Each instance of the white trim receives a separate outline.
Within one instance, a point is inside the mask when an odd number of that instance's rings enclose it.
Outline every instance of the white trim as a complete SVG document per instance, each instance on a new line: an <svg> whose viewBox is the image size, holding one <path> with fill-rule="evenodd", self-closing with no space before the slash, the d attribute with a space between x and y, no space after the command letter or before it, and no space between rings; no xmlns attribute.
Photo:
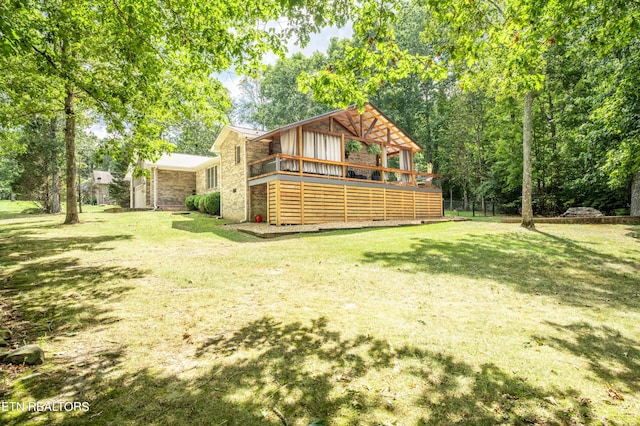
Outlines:
<svg viewBox="0 0 640 426"><path fill-rule="evenodd" d="M158 168L156 167L152 167L153 173L153 184L154 182L153 189L153 200L154 210L158 210L157 199L157 178L158 174L157 173Z"/></svg>

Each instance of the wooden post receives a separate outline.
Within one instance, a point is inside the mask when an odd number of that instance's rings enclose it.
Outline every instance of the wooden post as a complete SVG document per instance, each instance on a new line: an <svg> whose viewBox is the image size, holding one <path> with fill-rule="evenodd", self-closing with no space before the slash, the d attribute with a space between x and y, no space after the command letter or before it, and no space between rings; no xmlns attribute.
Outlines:
<svg viewBox="0 0 640 426"><path fill-rule="evenodd" d="M266 183L267 204L267 211L266 218L266 222L270 224L271 223L270 212L270 183Z"/></svg>
<svg viewBox="0 0 640 426"><path fill-rule="evenodd" d="M414 152L412 151L410 151L410 156L409 163L411 174L411 184L412 186L416 186L415 166L414 165Z"/></svg>
<svg viewBox="0 0 640 426"><path fill-rule="evenodd" d="M281 203L280 186L280 182L281 181L277 180L275 189L276 193L275 195L276 199L276 226L280 226L281 224Z"/></svg>
<svg viewBox="0 0 640 426"><path fill-rule="evenodd" d="M303 143L303 135L302 126L298 126L297 129L297 138L298 154L301 158L302 157L303 153L302 151ZM302 175L303 173L303 162L300 158L299 163L299 174Z"/></svg>
<svg viewBox="0 0 640 426"><path fill-rule="evenodd" d="M342 177L345 178L346 176L346 166L345 161L346 163L345 154L345 135L341 133L341 154L342 170Z"/></svg>

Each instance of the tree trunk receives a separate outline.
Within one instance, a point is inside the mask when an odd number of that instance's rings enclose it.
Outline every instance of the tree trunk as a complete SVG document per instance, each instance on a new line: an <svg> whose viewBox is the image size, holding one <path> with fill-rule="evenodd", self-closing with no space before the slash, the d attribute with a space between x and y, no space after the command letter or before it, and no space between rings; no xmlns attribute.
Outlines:
<svg viewBox="0 0 640 426"><path fill-rule="evenodd" d="M631 188L631 197L630 216L640 216L640 170L634 173Z"/></svg>
<svg viewBox="0 0 640 426"><path fill-rule="evenodd" d="M51 186L51 213L59 213L61 209L60 200L59 175L58 163L57 159L58 151L56 136L57 118L52 118L50 122L50 134L52 147L51 152L51 177L52 181Z"/></svg>
<svg viewBox="0 0 640 426"><path fill-rule="evenodd" d="M432 135L431 131L430 114L431 107L430 102L430 93L431 81L423 82L423 93L425 104L424 112L425 114L426 141L427 153L427 161L431 166L431 173L437 173L438 166L437 163L437 153L435 148L433 145Z"/></svg>
<svg viewBox="0 0 640 426"><path fill-rule="evenodd" d="M65 143L66 165L66 213L65 224L74 224L79 223L79 216L77 203L76 188L75 129L74 93L72 85L68 84L66 88L65 109Z"/></svg>
<svg viewBox="0 0 640 426"><path fill-rule="evenodd" d="M523 137L523 174L522 197L522 226L529 229L534 229L532 202L532 181L531 158L532 132L532 114L533 92L529 92L525 95L524 102Z"/></svg>
<svg viewBox="0 0 640 426"><path fill-rule="evenodd" d="M463 189L463 209L465 212L468 208L468 195L466 185L466 183L465 182Z"/></svg>

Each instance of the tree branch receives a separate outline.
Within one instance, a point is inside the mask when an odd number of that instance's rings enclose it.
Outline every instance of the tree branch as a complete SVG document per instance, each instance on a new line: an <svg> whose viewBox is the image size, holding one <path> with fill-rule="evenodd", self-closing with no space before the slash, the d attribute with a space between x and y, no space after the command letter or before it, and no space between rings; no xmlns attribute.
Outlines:
<svg viewBox="0 0 640 426"><path fill-rule="evenodd" d="M79 82L69 74L60 68L49 54L45 51L40 49L33 44L29 43L32 49L44 58L49 65L59 77L69 82L79 89L92 99L97 102L99 109L109 117L114 118L114 114L110 111L109 102L98 96L89 89Z"/></svg>
<svg viewBox="0 0 640 426"><path fill-rule="evenodd" d="M149 41L140 34L135 27L131 24L118 4L117 0L111 0L118 14L124 22L130 31L131 31L145 44L150 47L152 51L156 52L156 57L159 57L162 62L166 65L164 58Z"/></svg>

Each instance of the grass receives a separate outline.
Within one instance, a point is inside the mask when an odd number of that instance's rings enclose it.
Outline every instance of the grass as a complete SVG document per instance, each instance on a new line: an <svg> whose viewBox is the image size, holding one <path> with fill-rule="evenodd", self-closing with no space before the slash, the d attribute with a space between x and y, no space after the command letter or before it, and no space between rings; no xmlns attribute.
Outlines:
<svg viewBox="0 0 640 426"><path fill-rule="evenodd" d="M47 357L45 365L19 372L22 377L41 373L26 380L6 378L3 401L87 401L89 411L57 412L0 411L1 424L128 424L303 425L322 419L329 425L440 425L459 424L638 425L640 393L640 227L604 225L537 225L537 232L524 231L518 225L478 221L385 229L327 232L262 240L227 229L222 222L200 214L180 215L163 212L102 213L97 209L82 215L81 225L61 226L62 216L0 215L0 275L3 322L10 324L20 341L43 344Z"/></svg>

